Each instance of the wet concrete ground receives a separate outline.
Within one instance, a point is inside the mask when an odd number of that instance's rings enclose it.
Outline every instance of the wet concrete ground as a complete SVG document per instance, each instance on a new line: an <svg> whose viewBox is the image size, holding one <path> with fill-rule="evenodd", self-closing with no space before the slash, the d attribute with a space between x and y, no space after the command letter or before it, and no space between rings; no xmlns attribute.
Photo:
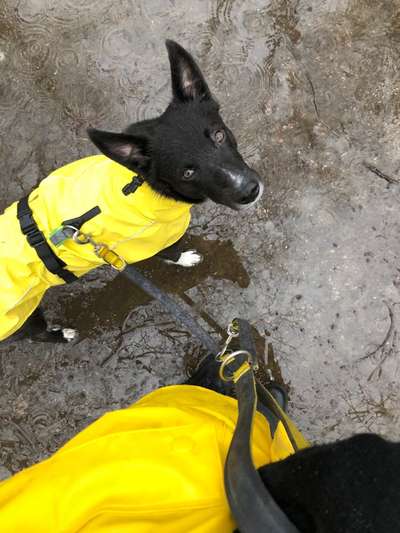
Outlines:
<svg viewBox="0 0 400 533"><path fill-rule="evenodd" d="M400 8L385 0L196 0L189 2L182 0L85 0L2 0L0 7L0 208L22 196L57 166L94 152L84 133L88 125L119 130L128 123L161 113L170 98L168 63L163 39L173 38L194 52L222 106L224 118L238 137L243 155L265 177L266 192L257 207L239 215L210 203L193 210L192 240L206 255L205 261L196 271L179 270L154 260L142 267L166 290L184 298L224 327L236 314L248 318L258 331L260 349L267 351L276 371L279 367L291 393L290 413L307 436L313 441L328 441L360 431L374 431L399 439L399 332L400 88L399 82ZM50 318L81 329L81 340L77 345L57 347L20 342L0 351L0 477L45 457L104 411L127 405L144 393L165 384L179 382L199 352L198 346L162 309L127 282L104 270L92 273L80 284L53 290L44 301Z"/></svg>

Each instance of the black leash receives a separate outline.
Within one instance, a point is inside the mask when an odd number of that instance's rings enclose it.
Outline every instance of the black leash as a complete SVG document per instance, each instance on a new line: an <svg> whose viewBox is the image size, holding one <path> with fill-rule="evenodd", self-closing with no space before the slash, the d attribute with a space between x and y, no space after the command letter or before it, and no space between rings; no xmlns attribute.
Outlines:
<svg viewBox="0 0 400 533"><path fill-rule="evenodd" d="M263 531L270 533L300 533L277 504L263 483L253 463L251 453L251 439L253 422L257 407L257 396L262 405L272 410L283 424L294 449L297 450L296 440L281 413L281 409L274 398L255 378L252 366L256 367L255 348L250 325L246 320L235 319L235 328L228 328L228 338L221 352L215 341L198 323L190 313L162 291L132 266L128 265L123 272L127 277L164 306L179 323L183 324L212 354L217 354L217 360L221 362L220 373L221 379L235 383L239 414L235 430L228 453L225 465L225 489L232 513L242 533L259 533ZM229 342L234 336L239 336L241 350L226 355ZM228 366L233 370L232 379L223 376Z"/></svg>
<svg viewBox="0 0 400 533"><path fill-rule="evenodd" d="M238 402L239 415L225 464L225 488L232 513L241 533L257 533L265 531L271 533L300 533L279 507L265 486L253 464L250 447L253 421L257 405L257 397L255 381L253 373L250 369L236 382L236 391Z"/></svg>
<svg viewBox="0 0 400 533"><path fill-rule="evenodd" d="M121 273L138 286L149 295L160 302L166 310L194 336L195 336L208 351L215 354L219 352L219 345L211 336L197 321L188 310L179 305L175 300L165 293L152 282L131 265L127 265Z"/></svg>

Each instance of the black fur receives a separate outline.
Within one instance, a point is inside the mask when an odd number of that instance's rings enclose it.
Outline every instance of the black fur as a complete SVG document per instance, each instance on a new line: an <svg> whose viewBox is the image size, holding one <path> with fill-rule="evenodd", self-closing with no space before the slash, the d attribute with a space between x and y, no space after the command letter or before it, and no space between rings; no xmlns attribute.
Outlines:
<svg viewBox="0 0 400 533"><path fill-rule="evenodd" d="M237 143L231 131L224 123L219 113L219 105L213 98L201 72L191 55L174 41L166 41L170 61L173 98L165 112L159 117L130 125L124 133L113 133L92 129L88 130L89 136L96 146L107 156L143 176L151 187L161 194L178 200L196 204L204 201L209 198L218 203L237 209L252 203L257 199L262 190L261 180L257 174L247 166L237 149Z"/></svg>
<svg viewBox="0 0 400 533"><path fill-rule="evenodd" d="M329 444L316 446L297 453L282 461L260 468L259 473L264 483L277 503L301 533L398 533L400 529L400 443L389 442L374 434L360 434L348 439ZM219 379L219 365L212 356L208 356L186 383L204 387L229 396L235 396L233 387Z"/></svg>
<svg viewBox="0 0 400 533"><path fill-rule="evenodd" d="M2 342L3 346L10 342L27 338L40 342L61 343L67 343L68 341L63 334L63 329L59 327L52 329L48 329L48 325L41 307L35 308L35 310L25 323L18 331Z"/></svg>
<svg viewBox="0 0 400 533"><path fill-rule="evenodd" d="M171 262L176 263L179 261L181 255L184 251L183 241L183 237L176 242L170 246L164 249L156 255L160 258Z"/></svg>
<svg viewBox="0 0 400 533"><path fill-rule="evenodd" d="M336 443L314 447L296 454L283 461L259 469L260 475L276 501L302 533L398 533L400 529L400 444L387 441L373 434L362 434Z"/></svg>

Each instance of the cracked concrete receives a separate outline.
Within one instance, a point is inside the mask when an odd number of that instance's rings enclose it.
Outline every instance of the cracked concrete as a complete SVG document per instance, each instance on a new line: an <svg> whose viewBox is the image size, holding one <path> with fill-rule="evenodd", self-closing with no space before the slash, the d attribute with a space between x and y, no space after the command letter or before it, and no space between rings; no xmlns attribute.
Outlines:
<svg viewBox="0 0 400 533"><path fill-rule="evenodd" d="M266 192L257 207L240 215L210 203L194 210L191 243L206 253L206 260L197 270L183 271L152 260L142 267L159 285L190 302L224 328L235 314L248 318L258 330L260 351L269 346L265 357L291 389L290 413L309 439L324 442L359 431L374 431L399 439L399 330L400 90L398 66L400 51L400 11L395 2L380 0L192 0L88 1L4 0L0 6L0 209L26 193L54 168L94 151L84 133L88 125L118 130L130 122L160 113L170 98L168 65L163 39L174 38L195 53L222 107L225 120L237 135L243 155L265 178ZM75 346L57 347L19 342L0 351L0 478L45 457L92 420L108 410L124 406L154 388L183 379L187 363L200 352L192 338L155 303L108 270L90 273L80 284L52 290L44 301L50 318L81 329L81 341Z"/></svg>

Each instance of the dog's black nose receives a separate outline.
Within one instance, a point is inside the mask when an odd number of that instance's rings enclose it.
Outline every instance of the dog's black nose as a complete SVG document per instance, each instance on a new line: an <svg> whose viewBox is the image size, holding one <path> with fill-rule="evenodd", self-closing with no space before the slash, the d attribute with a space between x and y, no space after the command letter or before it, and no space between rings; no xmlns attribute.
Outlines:
<svg viewBox="0 0 400 533"><path fill-rule="evenodd" d="M260 184L257 182L251 182L250 184L246 186L245 191L243 191L243 194L239 201L239 203L244 205L252 202L256 199L259 194L260 190Z"/></svg>

